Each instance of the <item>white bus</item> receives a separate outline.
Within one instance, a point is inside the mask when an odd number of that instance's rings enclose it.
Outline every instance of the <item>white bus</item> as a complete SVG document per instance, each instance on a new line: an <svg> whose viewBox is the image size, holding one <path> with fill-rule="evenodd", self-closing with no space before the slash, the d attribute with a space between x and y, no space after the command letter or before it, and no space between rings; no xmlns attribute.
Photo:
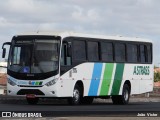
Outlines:
<svg viewBox="0 0 160 120"><path fill-rule="evenodd" d="M91 35L67 32L59 33L46 33L36 32L35 33L23 34L14 36L11 42L4 43L2 47L3 51L2 57L4 58L6 50L5 45L10 45L10 49L8 57L7 76L8 74L7 91L7 95L18 96L25 96L29 104L37 104L40 97L41 98L67 98L69 103L73 105L82 104L91 104L94 98L105 98L110 97L114 104L128 104L130 95L135 94L139 94L149 92L153 90L153 79L152 46L152 42L146 39L115 36Z"/></svg>

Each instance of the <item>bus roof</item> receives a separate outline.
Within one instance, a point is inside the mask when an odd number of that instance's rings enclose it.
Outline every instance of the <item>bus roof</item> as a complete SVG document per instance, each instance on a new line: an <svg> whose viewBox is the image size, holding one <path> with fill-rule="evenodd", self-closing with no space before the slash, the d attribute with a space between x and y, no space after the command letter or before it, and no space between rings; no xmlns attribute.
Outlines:
<svg viewBox="0 0 160 120"><path fill-rule="evenodd" d="M21 36L28 35L26 36L31 35L41 35L56 36L61 36L61 38L70 37L79 37L94 38L104 39L115 40L129 41L144 42L149 42L153 43L152 42L151 40L137 37L131 37L117 36L119 35L115 36L104 35L88 34L81 33L71 32L43 32L40 31L36 32L31 32L23 33L15 36Z"/></svg>

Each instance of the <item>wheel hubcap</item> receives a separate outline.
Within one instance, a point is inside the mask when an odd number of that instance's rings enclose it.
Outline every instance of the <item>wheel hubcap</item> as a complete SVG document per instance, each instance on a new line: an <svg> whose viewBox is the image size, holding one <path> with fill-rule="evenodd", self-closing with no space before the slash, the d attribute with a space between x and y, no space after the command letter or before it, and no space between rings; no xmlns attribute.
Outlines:
<svg viewBox="0 0 160 120"><path fill-rule="evenodd" d="M79 92L76 88L73 93L73 97L76 102L79 100Z"/></svg>
<svg viewBox="0 0 160 120"><path fill-rule="evenodd" d="M129 94L127 90L124 92L124 97L125 101L127 101L129 97Z"/></svg>

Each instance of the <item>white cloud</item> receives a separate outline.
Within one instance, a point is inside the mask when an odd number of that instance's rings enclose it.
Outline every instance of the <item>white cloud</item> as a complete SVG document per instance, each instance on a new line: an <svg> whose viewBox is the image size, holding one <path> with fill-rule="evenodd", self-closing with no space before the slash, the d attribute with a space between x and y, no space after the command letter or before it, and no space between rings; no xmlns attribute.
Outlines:
<svg viewBox="0 0 160 120"><path fill-rule="evenodd" d="M84 20L83 11L83 9L82 8L78 6L74 6L75 10L72 14L72 16L75 20L82 21Z"/></svg>
<svg viewBox="0 0 160 120"><path fill-rule="evenodd" d="M9 8L7 8L14 12L19 13L25 13L32 12L35 8L34 1L32 0L9 0L8 3Z"/></svg>
<svg viewBox="0 0 160 120"><path fill-rule="evenodd" d="M0 27L4 26L9 23L7 21L4 17L3 17L0 17Z"/></svg>
<svg viewBox="0 0 160 120"><path fill-rule="evenodd" d="M160 5L160 0L100 0L62 0L64 1L58 0L5 0L1 1L0 8L0 36L1 42L8 40L11 36L20 32L29 31L45 30L46 31L56 31L63 30L92 33L117 35L143 37L149 38L155 40L156 46L160 43L158 42L160 33L160 23L159 25L160 17L160 10L159 3ZM157 56L157 62L160 57L157 52L160 47L156 47L154 52Z"/></svg>

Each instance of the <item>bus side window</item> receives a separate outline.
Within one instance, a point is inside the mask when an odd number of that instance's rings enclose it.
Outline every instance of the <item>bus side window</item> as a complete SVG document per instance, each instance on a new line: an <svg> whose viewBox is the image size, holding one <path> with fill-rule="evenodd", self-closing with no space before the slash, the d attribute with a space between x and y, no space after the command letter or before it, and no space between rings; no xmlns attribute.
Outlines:
<svg viewBox="0 0 160 120"><path fill-rule="evenodd" d="M73 42L73 48L74 46L73 50L73 54L74 64L75 62L79 63L83 61L86 61L86 44L84 40L77 40Z"/></svg>
<svg viewBox="0 0 160 120"><path fill-rule="evenodd" d="M138 48L136 44L127 44L127 62L132 63L137 63L138 61Z"/></svg>
<svg viewBox="0 0 160 120"><path fill-rule="evenodd" d="M102 61L109 62L113 62L113 47L112 43L106 42L102 42L101 45L101 57Z"/></svg>
<svg viewBox="0 0 160 120"><path fill-rule="evenodd" d="M118 62L125 62L126 60L125 46L125 44L121 43L115 43L115 61Z"/></svg>
<svg viewBox="0 0 160 120"><path fill-rule="evenodd" d="M151 45L147 45L147 61L148 63L152 63L152 46Z"/></svg>
<svg viewBox="0 0 160 120"><path fill-rule="evenodd" d="M88 52L87 50L88 54L88 60L91 61L99 61L99 49L98 42L93 42L89 41L88 44Z"/></svg>
<svg viewBox="0 0 160 120"><path fill-rule="evenodd" d="M61 54L61 65L64 66L66 65L69 66L71 65L71 47L70 43L64 42L63 42Z"/></svg>
<svg viewBox="0 0 160 120"><path fill-rule="evenodd" d="M147 58L146 54L147 56L146 50L146 46L144 45L140 45L140 61L141 63L145 63L146 61L146 56Z"/></svg>

